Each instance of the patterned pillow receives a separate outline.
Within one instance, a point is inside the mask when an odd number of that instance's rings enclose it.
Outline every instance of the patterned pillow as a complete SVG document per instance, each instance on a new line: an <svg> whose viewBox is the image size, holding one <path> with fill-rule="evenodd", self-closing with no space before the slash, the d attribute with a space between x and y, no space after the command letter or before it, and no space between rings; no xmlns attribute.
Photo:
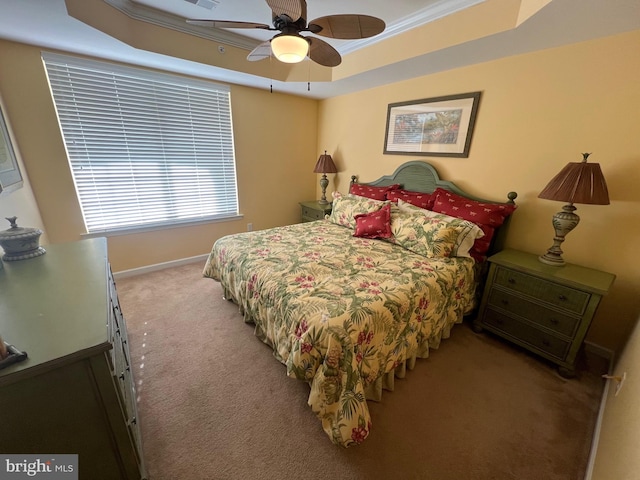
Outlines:
<svg viewBox="0 0 640 480"><path fill-rule="evenodd" d="M365 214L359 214L355 216L356 224L354 235L355 237L374 238L388 238L392 236L390 221L391 204L387 204L378 211Z"/></svg>
<svg viewBox="0 0 640 480"><path fill-rule="evenodd" d="M353 183L350 187L349 194L355 195L377 200L387 200L387 192L400 188L400 184L395 184L387 186L371 186L363 184Z"/></svg>
<svg viewBox="0 0 640 480"><path fill-rule="evenodd" d="M433 199L432 194L408 191L404 190L394 190L387 193L387 198L392 201L397 201L401 200L412 205L425 209L431 210L433 206Z"/></svg>
<svg viewBox="0 0 640 480"><path fill-rule="evenodd" d="M459 234L458 229L439 218L430 218L422 214L402 213L391 216L391 229L394 237L390 240L406 249L429 258L444 257L450 257L454 250L456 241Z"/></svg>
<svg viewBox="0 0 640 480"><path fill-rule="evenodd" d="M516 209L517 205L513 204L500 204L486 203L470 200L438 187L433 193L434 199L433 211L464 219L472 222L480 226L485 235L474 242L474 247L470 250L470 255L478 261L483 261L486 257L488 251L496 228L502 225L508 216Z"/></svg>
<svg viewBox="0 0 640 480"><path fill-rule="evenodd" d="M436 218L447 223L458 231L458 236L451 254L451 256L462 257L471 257L470 252L476 241L485 235L481 227L472 222L455 217L419 208L399 200L398 205L399 210L403 212L421 214L431 218Z"/></svg>
<svg viewBox="0 0 640 480"><path fill-rule="evenodd" d="M333 223L354 229L356 225L355 215L364 214L374 212L379 210L389 202L380 201L358 196L343 196L334 199L332 205L332 210L328 220Z"/></svg>
<svg viewBox="0 0 640 480"><path fill-rule="evenodd" d="M468 220L479 225L486 225L496 228L502 225L504 221L516 208L516 204L488 203L480 202L468 199L447 191L441 188L437 188L433 194L434 198L433 211Z"/></svg>

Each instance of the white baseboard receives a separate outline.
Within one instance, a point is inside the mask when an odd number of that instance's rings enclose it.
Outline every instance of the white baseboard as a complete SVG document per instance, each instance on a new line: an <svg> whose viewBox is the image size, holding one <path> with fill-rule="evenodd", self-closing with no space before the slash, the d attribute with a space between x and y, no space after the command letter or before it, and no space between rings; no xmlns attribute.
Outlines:
<svg viewBox="0 0 640 480"><path fill-rule="evenodd" d="M204 269L204 264L209 254L204 254L197 256L191 257L142 267L116 272L114 272L114 277L116 280L120 279L144 274L165 269L198 262L202 262Z"/></svg>
<svg viewBox="0 0 640 480"><path fill-rule="evenodd" d="M611 380L607 380L602 393L598 415L592 439L586 473L585 474L584 480L591 480L597 452L604 414L608 396ZM614 352L611 350L591 342L585 342L585 349L608 360L609 362L608 372L610 375L613 371Z"/></svg>

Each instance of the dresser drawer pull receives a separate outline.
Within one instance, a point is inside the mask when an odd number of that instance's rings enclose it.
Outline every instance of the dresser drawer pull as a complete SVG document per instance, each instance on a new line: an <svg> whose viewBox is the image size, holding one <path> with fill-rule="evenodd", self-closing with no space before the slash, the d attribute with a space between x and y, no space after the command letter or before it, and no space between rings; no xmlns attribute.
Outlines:
<svg viewBox="0 0 640 480"><path fill-rule="evenodd" d="M502 299L501 302L504 306L508 306L509 305L509 301L505 299Z"/></svg>
<svg viewBox="0 0 640 480"><path fill-rule="evenodd" d="M513 285L514 284L516 283L516 280L512 277L511 276L508 280L508 283Z"/></svg>
<svg viewBox="0 0 640 480"><path fill-rule="evenodd" d="M545 347L549 347L550 345L550 344L549 340L545 339L542 342L542 343Z"/></svg>
<svg viewBox="0 0 640 480"><path fill-rule="evenodd" d="M558 319L554 318L551 318L550 321L550 323L554 325L558 325L560 323Z"/></svg>
<svg viewBox="0 0 640 480"><path fill-rule="evenodd" d="M566 301L567 299L568 298L564 295L560 295L559 294L558 299L562 301Z"/></svg>
<svg viewBox="0 0 640 480"><path fill-rule="evenodd" d="M137 422L137 420L135 416L131 419L130 423L135 425Z"/></svg>

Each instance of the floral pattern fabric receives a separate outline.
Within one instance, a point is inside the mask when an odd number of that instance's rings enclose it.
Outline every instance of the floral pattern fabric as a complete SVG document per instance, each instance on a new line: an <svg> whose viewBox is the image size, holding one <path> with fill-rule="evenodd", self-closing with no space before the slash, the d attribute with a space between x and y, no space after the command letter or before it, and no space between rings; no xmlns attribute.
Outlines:
<svg viewBox="0 0 640 480"><path fill-rule="evenodd" d="M204 268L204 276L220 281L227 297L236 302L248 321L255 323L256 335L273 348L275 357L286 366L288 376L309 382L311 388L308 403L322 422L323 428L334 443L346 447L361 443L370 434L371 422L365 392L379 377L393 371L409 359L428 356L429 348L437 347L441 339L447 337L452 326L474 307L474 261L469 258L426 258L387 241L354 237L352 230L328 221L319 221L227 236L216 241Z"/></svg>

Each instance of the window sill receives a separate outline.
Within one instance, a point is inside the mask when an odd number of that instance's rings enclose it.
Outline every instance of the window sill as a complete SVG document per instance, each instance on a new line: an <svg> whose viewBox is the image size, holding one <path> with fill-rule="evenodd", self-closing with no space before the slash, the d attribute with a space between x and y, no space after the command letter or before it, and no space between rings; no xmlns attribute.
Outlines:
<svg viewBox="0 0 640 480"><path fill-rule="evenodd" d="M207 224L234 221L244 218L242 214L228 216L203 219L195 221L178 222L173 224L167 224L144 226L129 227L118 229L107 230L90 232L81 234L82 238L109 237L114 236L128 235L148 232L187 227L202 225Z"/></svg>

